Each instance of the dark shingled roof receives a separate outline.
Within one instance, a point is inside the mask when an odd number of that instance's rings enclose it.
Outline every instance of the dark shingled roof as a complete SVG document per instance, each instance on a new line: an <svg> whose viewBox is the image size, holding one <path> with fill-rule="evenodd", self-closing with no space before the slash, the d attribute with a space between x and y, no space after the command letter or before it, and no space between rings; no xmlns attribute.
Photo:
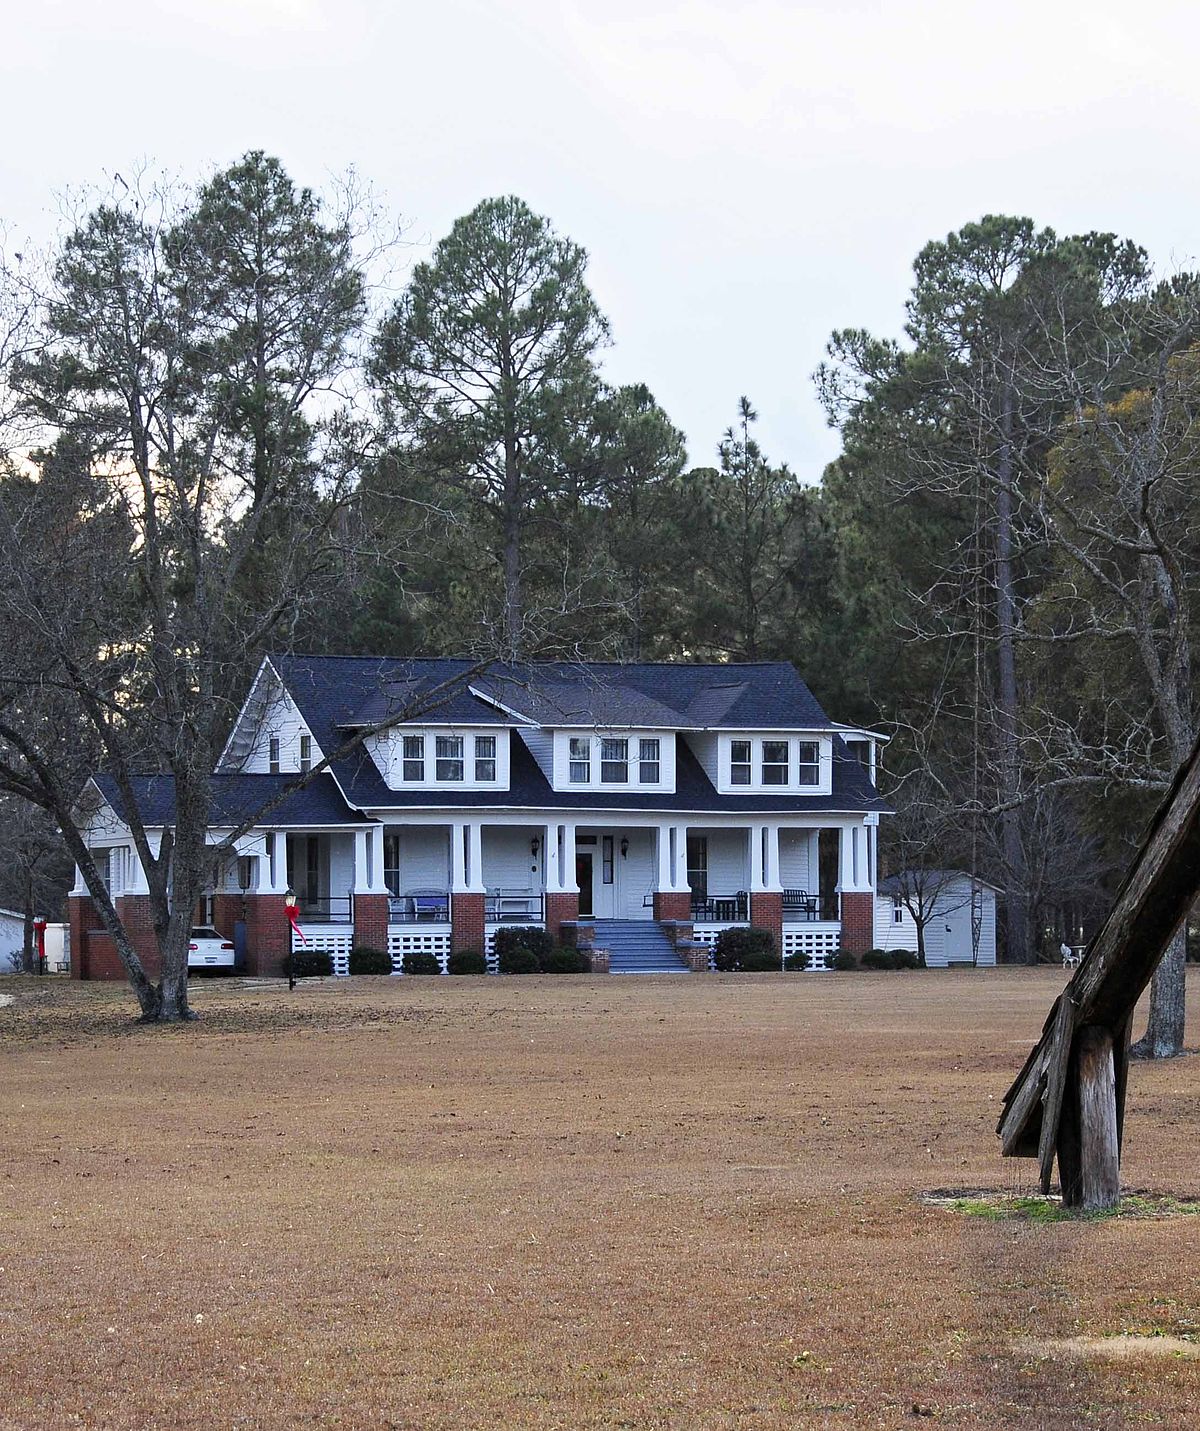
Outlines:
<svg viewBox="0 0 1200 1431"><path fill-rule="evenodd" d="M512 724L511 718L469 689L485 690L511 710L548 725L584 720L600 710L616 725L686 728L713 726L737 729L831 728L831 723L793 667L784 662L730 665L571 663L484 667L466 660L280 656L271 661L325 755L338 747L353 726L388 718L398 701L423 703L414 721L448 721L483 725ZM676 790L672 793L554 791L516 730L511 735L510 788L506 791L390 790L370 755L361 749L329 765L348 801L358 809L487 807L798 813L891 811L840 738L835 734L832 795L719 795L683 740L678 743Z"/></svg>
<svg viewBox="0 0 1200 1431"><path fill-rule="evenodd" d="M261 821L265 824L279 827L364 824L361 813L349 807L330 774L321 774L303 789L290 794ZM283 790L294 776L248 775L213 775L209 825L214 827L235 826L253 817ZM169 775L134 776L132 789L146 826L165 826L174 822L174 778ZM92 779L119 818L128 823L126 808L113 775L101 773Z"/></svg>

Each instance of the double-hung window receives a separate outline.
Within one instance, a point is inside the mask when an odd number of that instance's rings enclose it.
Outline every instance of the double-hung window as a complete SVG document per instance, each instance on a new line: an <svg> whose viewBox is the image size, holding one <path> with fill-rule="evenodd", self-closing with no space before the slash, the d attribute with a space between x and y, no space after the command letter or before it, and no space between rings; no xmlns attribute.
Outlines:
<svg viewBox="0 0 1200 1431"><path fill-rule="evenodd" d="M279 774L281 770L281 743L279 734L273 733L269 735L268 746L269 773L273 775Z"/></svg>
<svg viewBox="0 0 1200 1431"><path fill-rule="evenodd" d="M644 784L659 784L661 776L660 743L659 738L642 738L639 743L639 783Z"/></svg>
<svg viewBox="0 0 1200 1431"><path fill-rule="evenodd" d="M464 742L462 737L438 736L436 740L436 779L440 782L462 781L464 777Z"/></svg>
<svg viewBox="0 0 1200 1431"><path fill-rule="evenodd" d="M762 744L762 759L761 768L763 785L788 785L789 744L786 740L780 741L765 740Z"/></svg>
<svg viewBox="0 0 1200 1431"><path fill-rule="evenodd" d="M589 737L571 737L569 743L569 778L571 783L582 784L589 784L591 779L591 742Z"/></svg>
<svg viewBox="0 0 1200 1431"><path fill-rule="evenodd" d="M310 771L312 766L312 738L310 734L301 734L299 740L299 771L304 772Z"/></svg>
<svg viewBox="0 0 1200 1431"><path fill-rule="evenodd" d="M474 741L474 779L478 782L494 782L496 778L496 736L475 736Z"/></svg>
<svg viewBox="0 0 1200 1431"><path fill-rule="evenodd" d="M629 774L628 767L628 740L624 738L601 738L601 783L627 783Z"/></svg>
<svg viewBox="0 0 1200 1431"><path fill-rule="evenodd" d="M735 785L750 785L752 773L751 756L752 747L750 740L735 740L731 742L730 769L730 784Z"/></svg>
<svg viewBox="0 0 1200 1431"><path fill-rule="evenodd" d="M799 763L798 767L799 785L804 786L817 786L820 782L819 747L817 741L800 741L798 745L798 755Z"/></svg>
<svg viewBox="0 0 1200 1431"><path fill-rule="evenodd" d="M423 781L425 777L425 744L424 737L419 735L405 735L402 744L402 777L405 782Z"/></svg>

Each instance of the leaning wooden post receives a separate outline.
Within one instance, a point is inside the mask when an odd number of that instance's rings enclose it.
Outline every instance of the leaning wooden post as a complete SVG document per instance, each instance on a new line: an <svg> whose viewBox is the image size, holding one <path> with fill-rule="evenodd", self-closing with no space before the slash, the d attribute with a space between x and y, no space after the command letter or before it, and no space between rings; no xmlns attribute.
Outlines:
<svg viewBox="0 0 1200 1431"><path fill-rule="evenodd" d="M1065 1205L1093 1210L1115 1206L1118 1198L1130 1027L1136 1003L1200 889L1200 744L1181 768L1109 913L1069 984L1052 1009L1040 1039L1004 1099L1004 1111L997 1128L1005 1155L1039 1158L1042 1190L1048 1192L1056 1157Z"/></svg>

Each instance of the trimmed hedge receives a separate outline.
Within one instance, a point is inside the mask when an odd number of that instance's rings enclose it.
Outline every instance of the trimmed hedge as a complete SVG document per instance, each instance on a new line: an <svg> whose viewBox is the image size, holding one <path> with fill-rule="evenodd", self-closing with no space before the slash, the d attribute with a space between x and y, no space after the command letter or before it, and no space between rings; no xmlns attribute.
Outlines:
<svg viewBox="0 0 1200 1431"><path fill-rule="evenodd" d="M541 958L541 971L550 974L570 974L590 972L590 959L588 955L568 947L560 947L552 950Z"/></svg>
<svg viewBox="0 0 1200 1431"><path fill-rule="evenodd" d="M834 969L841 972L849 972L858 969L858 960L852 951L838 949L831 964Z"/></svg>
<svg viewBox="0 0 1200 1431"><path fill-rule="evenodd" d="M294 978L327 977L333 974L332 957L328 952L303 949L291 953L291 971Z"/></svg>
<svg viewBox="0 0 1200 1431"><path fill-rule="evenodd" d="M436 955L424 952L411 952L405 954L403 958L403 973L413 975L438 975L441 971L440 961Z"/></svg>
<svg viewBox="0 0 1200 1431"><path fill-rule="evenodd" d="M861 965L864 969L880 971L898 971L920 968L920 962L917 955L912 951L900 949L890 951L881 949L871 949L862 954Z"/></svg>
<svg viewBox="0 0 1200 1431"><path fill-rule="evenodd" d="M386 953L372 948L362 947L352 949L349 956L349 974L354 975L390 975L392 971L391 957Z"/></svg>
<svg viewBox="0 0 1200 1431"><path fill-rule="evenodd" d="M486 956L472 949L450 954L448 961L448 973L452 975L481 975L487 972Z"/></svg>
<svg viewBox="0 0 1200 1431"><path fill-rule="evenodd" d="M495 951L503 967L505 956L518 949L524 950L533 955L539 964L545 956L552 953L556 947L554 939L542 928L534 926L509 926L497 929L495 936Z"/></svg>
<svg viewBox="0 0 1200 1431"><path fill-rule="evenodd" d="M754 927L745 928L739 927L722 930L718 936L714 950L714 967L721 972L746 972L775 970L780 968L780 959L770 930Z"/></svg>
<svg viewBox="0 0 1200 1431"><path fill-rule="evenodd" d="M499 973L504 974L528 974L540 972L541 964L537 956L527 948L520 946L515 946L499 954Z"/></svg>

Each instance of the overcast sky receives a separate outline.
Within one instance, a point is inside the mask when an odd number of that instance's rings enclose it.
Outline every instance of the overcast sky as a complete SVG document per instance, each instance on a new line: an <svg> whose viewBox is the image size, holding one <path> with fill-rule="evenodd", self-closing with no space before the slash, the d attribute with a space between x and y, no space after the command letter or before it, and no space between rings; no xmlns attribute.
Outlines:
<svg viewBox="0 0 1200 1431"><path fill-rule="evenodd" d="M756 403L765 450L812 480L838 448L813 397L810 375L834 326L899 332L912 260L923 243L988 212L1026 213L1062 232L1109 228L1140 241L1164 269L1191 264L1197 251L1198 12L1192 5L1128 0L905 3L660 0L425 0L42 0L8 3L0 56L5 122L0 217L11 236L45 238L56 221L55 194L149 159L190 177L259 147L280 156L296 180L316 186L354 164L407 220L415 257L483 196L516 192L591 253L590 283L614 330L605 366L611 381L645 381L688 437L693 462L707 462L743 391Z"/></svg>

